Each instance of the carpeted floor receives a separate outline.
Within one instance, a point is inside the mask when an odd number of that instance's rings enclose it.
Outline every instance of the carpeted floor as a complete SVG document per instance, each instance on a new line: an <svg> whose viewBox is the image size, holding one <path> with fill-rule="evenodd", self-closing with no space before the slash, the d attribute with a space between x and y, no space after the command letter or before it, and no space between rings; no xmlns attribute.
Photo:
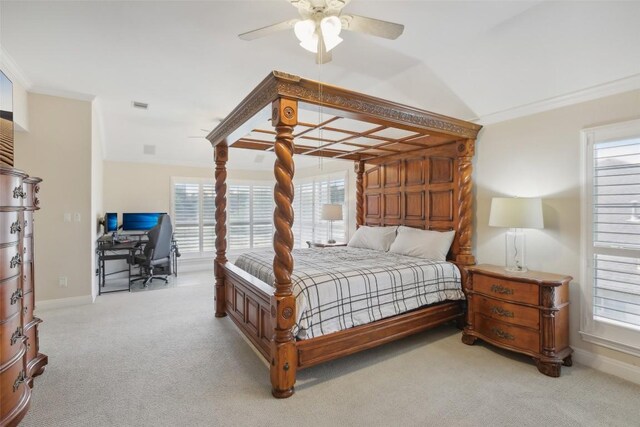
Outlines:
<svg viewBox="0 0 640 427"><path fill-rule="evenodd" d="M267 367L249 347L228 318L216 319L213 315L213 290L211 276L183 274L180 285L154 291L110 294L99 297L95 304L41 312L41 350L49 356L49 364L44 374L35 380L31 409L21 425L54 427L119 426L321 426L480 426L639 426L640 387L579 365L563 369L561 378L554 379L541 375L528 358L497 350L481 344L470 347L460 343L460 332L453 327L442 327L366 352L299 372L295 396L284 401L271 398Z"/></svg>

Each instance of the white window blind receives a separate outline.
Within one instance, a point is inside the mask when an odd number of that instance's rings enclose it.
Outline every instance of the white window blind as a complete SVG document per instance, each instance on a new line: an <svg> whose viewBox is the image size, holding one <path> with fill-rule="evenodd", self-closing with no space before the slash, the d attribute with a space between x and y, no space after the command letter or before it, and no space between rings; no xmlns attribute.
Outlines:
<svg viewBox="0 0 640 427"><path fill-rule="evenodd" d="M626 325L640 328L640 137L609 141L593 143L593 219L593 315L598 320L615 321Z"/></svg>
<svg viewBox="0 0 640 427"><path fill-rule="evenodd" d="M586 149L585 182L583 189L584 246L585 256L583 292L588 303L583 307L580 332L584 340L631 354L640 356L640 120L583 130L582 134Z"/></svg>
<svg viewBox="0 0 640 427"><path fill-rule="evenodd" d="M300 180L295 186L294 211L295 215L293 228L296 247L306 247L306 241L319 242L326 242L329 238L329 222L321 219L322 204L339 204L345 207L346 178L343 173L339 176L324 175ZM333 221L333 239L340 241L346 241L346 219L339 221ZM344 219L347 213L343 212Z"/></svg>
<svg viewBox="0 0 640 427"><path fill-rule="evenodd" d="M215 251L215 191L213 183L195 179L173 179L172 204L172 213L175 237L181 252L186 254L210 252Z"/></svg>
<svg viewBox="0 0 640 427"><path fill-rule="evenodd" d="M273 217L274 205L272 184L230 183L228 187L228 249L235 250L269 247L272 245L273 227Z"/></svg>

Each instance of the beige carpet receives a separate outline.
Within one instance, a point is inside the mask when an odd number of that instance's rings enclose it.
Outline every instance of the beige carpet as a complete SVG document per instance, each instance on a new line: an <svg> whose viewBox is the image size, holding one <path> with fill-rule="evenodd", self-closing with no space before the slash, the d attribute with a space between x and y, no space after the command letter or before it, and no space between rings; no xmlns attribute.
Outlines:
<svg viewBox="0 0 640 427"><path fill-rule="evenodd" d="M181 285L155 291L111 294L99 297L96 304L42 312L41 350L49 356L49 365L44 374L36 379L31 409L23 422L23 426L307 426L311 425L386 426L636 426L640 425L640 387L579 365L563 369L561 378L555 379L543 376L527 358L495 350L482 344L470 347L460 343L460 332L452 327L443 327L376 349L300 372L295 395L291 399L277 400L271 397L267 368L241 337L230 320L213 318L213 286L195 283L211 281L210 277L182 275Z"/></svg>

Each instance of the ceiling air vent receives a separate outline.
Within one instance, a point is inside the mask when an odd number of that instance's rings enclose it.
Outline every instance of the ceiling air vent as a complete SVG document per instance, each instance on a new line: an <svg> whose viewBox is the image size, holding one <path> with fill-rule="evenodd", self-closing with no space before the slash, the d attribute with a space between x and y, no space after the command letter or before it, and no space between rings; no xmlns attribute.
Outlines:
<svg viewBox="0 0 640 427"><path fill-rule="evenodd" d="M148 104L146 103L135 101L133 101L132 104L134 108L142 109L147 110L148 108Z"/></svg>
<svg viewBox="0 0 640 427"><path fill-rule="evenodd" d="M147 155L155 155L156 151L156 146L154 145L145 145L147 144L143 145L143 153Z"/></svg>

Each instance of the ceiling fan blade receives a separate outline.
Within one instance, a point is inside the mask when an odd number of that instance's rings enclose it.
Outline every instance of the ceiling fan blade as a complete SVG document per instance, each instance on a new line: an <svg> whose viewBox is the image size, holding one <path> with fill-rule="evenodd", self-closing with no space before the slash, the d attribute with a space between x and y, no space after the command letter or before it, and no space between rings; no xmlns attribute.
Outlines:
<svg viewBox="0 0 640 427"><path fill-rule="evenodd" d="M243 33L238 35L239 38L248 41L263 37L271 34L275 32L291 29L299 19L293 19L282 22L264 27L254 30Z"/></svg>
<svg viewBox="0 0 640 427"><path fill-rule="evenodd" d="M340 18L343 25L343 29L358 32L364 33L388 39L396 39L403 33L404 25L376 19L372 18L355 15L341 15Z"/></svg>

